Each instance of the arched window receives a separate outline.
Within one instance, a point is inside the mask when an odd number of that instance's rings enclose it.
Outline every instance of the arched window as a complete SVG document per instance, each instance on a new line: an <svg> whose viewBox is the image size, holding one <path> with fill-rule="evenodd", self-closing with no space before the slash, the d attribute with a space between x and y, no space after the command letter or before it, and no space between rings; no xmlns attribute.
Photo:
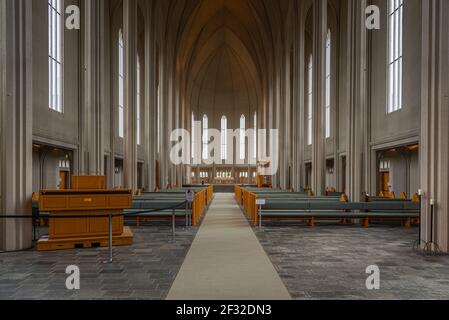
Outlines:
<svg viewBox="0 0 449 320"><path fill-rule="evenodd" d="M204 115L203 118L203 136L202 140L203 144L203 159L208 159L209 157L208 142L209 144L208 129L208 119L207 115Z"/></svg>
<svg viewBox="0 0 449 320"><path fill-rule="evenodd" d="M254 145L253 150L253 158L256 159L257 159L257 112L254 112L253 121L253 127L254 131L253 136L254 141L253 142Z"/></svg>
<svg viewBox="0 0 449 320"><path fill-rule="evenodd" d="M141 75L140 70L141 72L140 65L140 59L138 55L137 56L136 77L137 77L136 82L136 88L137 92L136 93L136 134L137 144L140 145L141 143L141 123L140 118L141 118L140 114L141 108Z"/></svg>
<svg viewBox="0 0 449 320"><path fill-rule="evenodd" d="M60 0L48 0L48 57L49 61L48 68L48 86L49 108L58 112L63 112L63 104L62 99L63 87L62 70L63 66L62 59L62 48L63 50L62 41L63 32L62 25L63 14L62 1Z"/></svg>
<svg viewBox="0 0 449 320"><path fill-rule="evenodd" d="M244 160L245 158L245 138L246 123L245 125L246 120L245 115L242 114L240 118L240 125L239 144L240 145L239 150L240 160Z"/></svg>
<svg viewBox="0 0 449 320"><path fill-rule="evenodd" d="M119 88L118 97L118 131L119 137L124 138L124 47L123 34L121 29L119 30L118 49L119 56L118 71Z"/></svg>
<svg viewBox="0 0 449 320"><path fill-rule="evenodd" d="M195 121L194 114L192 111L191 118L191 157L194 158L195 158L196 143L195 138L196 129L195 126Z"/></svg>
<svg viewBox="0 0 449 320"><path fill-rule="evenodd" d="M155 125L157 132L156 131L157 138L156 136L157 142L157 152L159 153L161 152L162 138L162 116L161 95L161 91L160 72L159 53L159 49L156 45L155 52L156 50L156 60L155 64L156 76L156 111L156 117L155 115L156 125Z"/></svg>
<svg viewBox="0 0 449 320"><path fill-rule="evenodd" d="M226 160L227 158L227 118L226 116L222 116L221 121L221 158L222 160Z"/></svg>
<svg viewBox="0 0 449 320"><path fill-rule="evenodd" d="M389 21L388 25L389 31L389 38L388 45L389 49L388 58L389 69L388 84L388 107L387 112L390 113L402 109L402 61L403 21L403 0L389 0L388 10L389 16Z"/></svg>
<svg viewBox="0 0 449 320"><path fill-rule="evenodd" d="M159 153L161 150L162 138L162 134L161 129L162 131L161 119L162 115L161 112L162 112L160 92L160 85L158 84L156 89L157 99L157 120L156 118L157 124L157 149Z"/></svg>
<svg viewBox="0 0 449 320"><path fill-rule="evenodd" d="M325 115L325 137L330 139L331 133L331 34L330 30L328 30L326 42L326 71L325 69L326 75L326 94Z"/></svg>
<svg viewBox="0 0 449 320"><path fill-rule="evenodd" d="M308 74L307 89L307 144L310 145L312 144L312 139L313 117L313 82L312 84L313 78L313 64L312 55L310 55L309 58L308 66L307 70Z"/></svg>

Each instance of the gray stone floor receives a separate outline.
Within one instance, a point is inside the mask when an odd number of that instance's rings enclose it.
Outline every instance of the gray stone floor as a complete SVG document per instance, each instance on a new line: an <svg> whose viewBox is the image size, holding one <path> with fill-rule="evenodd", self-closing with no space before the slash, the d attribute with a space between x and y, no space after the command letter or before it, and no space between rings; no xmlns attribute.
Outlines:
<svg viewBox="0 0 449 320"><path fill-rule="evenodd" d="M449 299L449 256L425 256L412 250L412 245L418 234L418 228L408 229L395 225L376 225L369 228L361 228L360 226L322 225L312 228L300 224L276 222L269 222L261 230L254 228L255 233L294 299L421 299ZM365 272L368 265L377 265L380 270L380 290L367 291L365 283L368 276Z"/></svg>
<svg viewBox="0 0 449 320"><path fill-rule="evenodd" d="M114 247L113 252L114 263L110 264L102 263L107 259L108 253L107 248L40 252L34 250L11 253L0 253L0 299L149 299L165 299L195 236L197 228L186 230L181 226L177 227L176 243L171 242L171 226L169 222L152 223L139 228L133 227L134 239L134 245L130 247ZM77 265L80 269L81 287L79 291L68 291L65 286L66 275L65 270L68 265Z"/></svg>

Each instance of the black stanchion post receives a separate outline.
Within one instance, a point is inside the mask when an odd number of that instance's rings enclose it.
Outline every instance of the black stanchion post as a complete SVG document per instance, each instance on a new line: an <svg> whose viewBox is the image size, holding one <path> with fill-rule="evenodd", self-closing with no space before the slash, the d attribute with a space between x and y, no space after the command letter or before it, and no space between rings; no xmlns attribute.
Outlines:
<svg viewBox="0 0 449 320"><path fill-rule="evenodd" d="M110 214L109 217L109 258L108 262L111 263L113 262L112 249L112 244L113 240L112 235L112 214Z"/></svg>
<svg viewBox="0 0 449 320"><path fill-rule="evenodd" d="M175 226L176 224L175 217L176 219L175 214L175 209L173 209L172 212L172 240L173 242L177 241L175 239Z"/></svg>
<svg viewBox="0 0 449 320"><path fill-rule="evenodd" d="M33 227L33 241L35 242L37 241L36 232L37 224L36 222L37 218L33 215L32 223Z"/></svg>
<svg viewBox="0 0 449 320"><path fill-rule="evenodd" d="M185 218L186 230L187 230L189 226L188 223L188 203L186 200L185 205Z"/></svg>
<svg viewBox="0 0 449 320"><path fill-rule="evenodd" d="M432 246L434 246L434 202L432 198L430 201L430 207L431 211L430 218L430 241L431 245L430 249L432 252Z"/></svg>
<svg viewBox="0 0 449 320"><path fill-rule="evenodd" d="M418 194L419 210L419 218L420 216L419 225L419 232L418 245L418 249L421 248L421 241L422 221L422 189L418 190Z"/></svg>

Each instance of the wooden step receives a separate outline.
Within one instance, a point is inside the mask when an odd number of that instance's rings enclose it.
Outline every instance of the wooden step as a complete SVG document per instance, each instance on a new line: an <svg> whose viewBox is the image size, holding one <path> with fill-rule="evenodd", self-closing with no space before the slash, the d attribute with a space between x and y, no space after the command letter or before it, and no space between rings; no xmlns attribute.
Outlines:
<svg viewBox="0 0 449 320"><path fill-rule="evenodd" d="M100 236L98 237L72 238L60 239L51 239L44 237L39 240L37 244L37 251L49 251L56 250L75 249L88 248L103 247L107 247L109 244L109 236ZM124 227L123 233L121 235L113 236L113 246L118 246L133 245L133 233L129 227Z"/></svg>

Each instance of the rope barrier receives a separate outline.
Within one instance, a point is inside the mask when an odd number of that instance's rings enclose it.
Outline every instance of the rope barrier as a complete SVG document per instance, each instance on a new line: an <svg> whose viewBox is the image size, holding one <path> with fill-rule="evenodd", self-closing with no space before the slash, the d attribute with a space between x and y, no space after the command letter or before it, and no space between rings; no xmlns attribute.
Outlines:
<svg viewBox="0 0 449 320"><path fill-rule="evenodd" d="M109 242L109 251L107 263L113 263L112 248L112 219L118 217L147 217L149 214L157 212L167 211L171 210L172 222L172 242L175 243L175 210L179 208L184 205L188 205L188 200L170 207L162 208L158 209L140 210L136 210L132 212L116 214L112 213L108 214L90 215L76 215L52 216L49 214L42 215L39 211L38 214L24 215L0 215L0 219L37 219L41 218L56 219L81 218L109 218L109 230L108 234ZM187 206L185 208L187 211ZM186 218L187 220L187 213Z"/></svg>
<svg viewBox="0 0 449 320"><path fill-rule="evenodd" d="M43 218L56 219L79 218L99 218L104 217L104 218L112 216L113 217L144 217L151 213L172 210L180 208L183 205L187 203L187 200L181 203L171 207L162 208L158 209L140 210L135 210L134 212L122 213L117 213L93 215L72 215L56 216L52 216L48 214L26 215L0 215L0 219L24 219Z"/></svg>

